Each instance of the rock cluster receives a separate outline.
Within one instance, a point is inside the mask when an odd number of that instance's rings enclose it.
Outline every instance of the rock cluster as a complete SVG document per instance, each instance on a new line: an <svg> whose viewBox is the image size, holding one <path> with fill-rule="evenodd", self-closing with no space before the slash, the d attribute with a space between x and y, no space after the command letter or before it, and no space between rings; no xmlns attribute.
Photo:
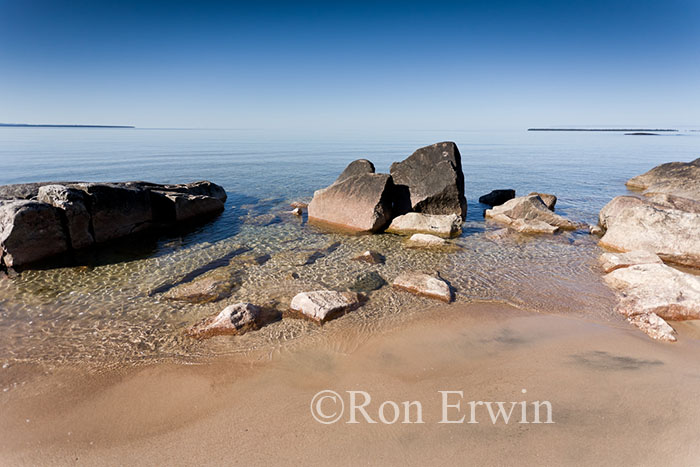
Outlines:
<svg viewBox="0 0 700 467"><path fill-rule="evenodd" d="M619 196L610 201L600 212L599 224L604 233L598 244L616 252L602 254L600 261L606 273L604 278L607 284L620 293L618 311L627 317L629 321L653 338L672 342L676 340L676 333L666 321L700 319L700 276L676 269L663 262L700 269L700 163L698 159L689 163L675 162L661 165L627 182L628 187L643 190L643 197Z"/></svg>
<svg viewBox="0 0 700 467"><path fill-rule="evenodd" d="M373 233L385 229L395 217L410 213L419 213L427 215L457 215L460 225L466 214L467 205L464 193L464 177L461 164L461 156L455 143L446 142L420 148L403 161L392 164L390 174L376 174L374 165L365 158L352 162L330 186L316 191L308 209L309 222L347 231ZM435 219L412 216L399 222L420 223L423 229ZM450 235L454 235L454 216L448 219Z"/></svg>
<svg viewBox="0 0 700 467"><path fill-rule="evenodd" d="M224 209L225 191L219 186L207 181L180 185L161 185L145 182L105 183L37 183L0 186L0 262L7 267L23 266L71 250L83 248L102 243L159 226L187 221L218 213Z"/></svg>
<svg viewBox="0 0 700 467"><path fill-rule="evenodd" d="M501 205L485 211L485 217L504 224L522 233L554 233L560 230L575 230L580 227L575 223L563 217L552 212L550 208L542 199L539 195L535 194L522 197L517 197L510 200Z"/></svg>

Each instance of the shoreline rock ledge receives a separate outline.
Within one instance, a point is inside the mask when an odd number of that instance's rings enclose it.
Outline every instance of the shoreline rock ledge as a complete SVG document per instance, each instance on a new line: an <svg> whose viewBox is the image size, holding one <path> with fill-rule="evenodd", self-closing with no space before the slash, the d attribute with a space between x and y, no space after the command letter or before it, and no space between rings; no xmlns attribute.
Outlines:
<svg viewBox="0 0 700 467"><path fill-rule="evenodd" d="M207 180L192 183L173 185L163 185L147 182L94 183L72 182L49 182L0 186L0 265L10 268L28 265L69 251L81 249L159 227L203 219L223 211L226 194L223 188Z"/></svg>

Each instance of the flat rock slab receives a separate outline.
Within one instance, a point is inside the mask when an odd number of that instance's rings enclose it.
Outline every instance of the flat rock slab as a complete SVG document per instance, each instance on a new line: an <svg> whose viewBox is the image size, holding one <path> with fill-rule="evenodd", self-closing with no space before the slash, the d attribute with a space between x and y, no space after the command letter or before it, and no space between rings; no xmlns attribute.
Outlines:
<svg viewBox="0 0 700 467"><path fill-rule="evenodd" d="M599 213L599 223L606 230L599 243L603 247L623 252L641 250L656 253L662 260L700 269L700 214L668 208L634 196L619 196L610 201Z"/></svg>
<svg viewBox="0 0 700 467"><path fill-rule="evenodd" d="M677 342L676 332L665 320L654 313L645 313L643 314L635 315L628 318L629 322L637 327L650 337L656 340L667 342Z"/></svg>
<svg viewBox="0 0 700 467"><path fill-rule="evenodd" d="M392 286L397 289L404 290L419 295L440 300L448 303L453 300L453 295L448 283L442 279L428 274L413 272L405 272L400 275L393 281Z"/></svg>
<svg viewBox="0 0 700 467"><path fill-rule="evenodd" d="M432 247L437 247L445 245L446 241L442 238L433 235L427 234L414 234L406 241L406 245L410 247L414 247L418 248L425 247L429 248Z"/></svg>
<svg viewBox="0 0 700 467"><path fill-rule="evenodd" d="M343 292L324 290L303 292L296 295L291 301L290 308L292 311L301 313L305 316L317 322L322 323L338 317L361 306L363 298L359 293L353 292Z"/></svg>
<svg viewBox="0 0 700 467"><path fill-rule="evenodd" d="M240 335L252 330L256 330L266 324L279 318L279 313L271 310L248 303L239 303L225 307L218 315L206 319L200 323L193 326L186 331L186 335L199 339L203 339L221 335Z"/></svg>
<svg viewBox="0 0 700 467"><path fill-rule="evenodd" d="M221 268L207 273L197 278L190 282L179 285L169 290L163 294L163 298L171 300L182 301L192 303L204 303L217 301L228 297L236 287L240 286L241 282L240 272L226 268Z"/></svg>
<svg viewBox="0 0 700 467"><path fill-rule="evenodd" d="M663 319L672 321L694 319L700 319L700 276L685 273L664 264L642 264L614 270L603 277L608 285L622 293L622 297L617 311L627 316L631 316L648 313L654 313Z"/></svg>
<svg viewBox="0 0 700 467"><path fill-rule="evenodd" d="M518 197L508 201L504 204L485 211L485 217L507 225L522 233L554 233L560 230L576 230L579 226L575 223L552 212L538 195L530 195L523 197Z"/></svg>
<svg viewBox="0 0 700 467"><path fill-rule="evenodd" d="M443 215L434 215L418 213L407 213L393 219L386 231L390 233L394 233L408 235L418 233L422 233L434 235L447 238L456 236L460 234L463 222L461 217L455 214Z"/></svg>
<svg viewBox="0 0 700 467"><path fill-rule="evenodd" d="M614 270L640 264L662 264L662 260L655 254L650 252L637 250L626 253L603 253L598 260L606 274Z"/></svg>
<svg viewBox="0 0 700 467"><path fill-rule="evenodd" d="M690 162L671 162L660 165L643 174L628 180L626 184L629 188L639 190L645 190L644 195L663 194L669 194L697 201L700 201L700 158Z"/></svg>

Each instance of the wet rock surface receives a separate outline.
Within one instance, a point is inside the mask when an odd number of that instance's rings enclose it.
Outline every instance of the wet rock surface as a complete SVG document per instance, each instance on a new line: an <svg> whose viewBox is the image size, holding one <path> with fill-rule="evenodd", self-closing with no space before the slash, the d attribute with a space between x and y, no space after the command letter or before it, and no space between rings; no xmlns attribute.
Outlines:
<svg viewBox="0 0 700 467"><path fill-rule="evenodd" d="M293 312L297 312L317 322L322 323L336 318L361 306L363 299L362 295L355 292L343 292L324 290L317 290L319 291L304 292L297 294L291 301L290 308Z"/></svg>
<svg viewBox="0 0 700 467"><path fill-rule="evenodd" d="M418 213L407 213L393 219L386 231L390 233L394 233L406 235L417 233L423 233L447 238L456 236L461 233L462 219L457 214L443 215L434 215Z"/></svg>
<svg viewBox="0 0 700 467"><path fill-rule="evenodd" d="M452 291L448 283L439 277L419 272L406 272L399 275L392 283L392 287L403 290L419 295L440 300L448 303L453 300L453 296Z"/></svg>

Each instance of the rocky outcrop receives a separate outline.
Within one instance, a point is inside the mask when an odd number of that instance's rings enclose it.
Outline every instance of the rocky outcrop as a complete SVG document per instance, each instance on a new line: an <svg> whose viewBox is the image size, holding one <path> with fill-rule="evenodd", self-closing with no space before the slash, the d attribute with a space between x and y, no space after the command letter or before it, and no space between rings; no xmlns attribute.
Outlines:
<svg viewBox="0 0 700 467"><path fill-rule="evenodd" d="M623 294L617 310L628 317L648 313L654 313L663 319L672 321L694 319L700 319L700 276L685 273L664 264L641 264L623 268L617 269L604 276L606 283Z"/></svg>
<svg viewBox="0 0 700 467"><path fill-rule="evenodd" d="M393 219L386 232L408 235L416 233L424 233L449 238L460 234L463 221L461 217L455 214L445 215L434 215L418 213L407 213Z"/></svg>
<svg viewBox="0 0 700 467"><path fill-rule="evenodd" d="M2 248L0 255L5 266L12 267L34 262L66 251L68 247L68 241L63 226L60 209L48 204L29 200L17 200L13 201L2 201L0 205L0 244Z"/></svg>
<svg viewBox="0 0 700 467"><path fill-rule="evenodd" d="M392 163L390 171L396 188L395 202L397 213L401 214L412 211L428 214L456 214L465 219L468 204L464 195L464 176L462 171L461 156L456 144L452 142L443 142L424 147L417 150L404 161Z"/></svg>
<svg viewBox="0 0 700 467"><path fill-rule="evenodd" d="M393 281L392 286L395 288L407 291L419 295L444 301L450 303L453 298L452 291L447 282L440 278L427 274L416 272L405 272L400 275Z"/></svg>
<svg viewBox="0 0 700 467"><path fill-rule="evenodd" d="M557 201L557 197L555 195L551 194L535 192L531 192L528 196L532 196L534 195L539 196L541 200L542 200L549 210L554 210Z"/></svg>
<svg viewBox="0 0 700 467"><path fill-rule="evenodd" d="M644 190L644 195L661 194L670 194L680 197L686 198L700 202L700 158L687 163L679 162L672 162L660 165L643 174L630 179L626 184L628 188L638 190Z"/></svg>
<svg viewBox="0 0 700 467"><path fill-rule="evenodd" d="M441 246L445 245L446 242L443 238L428 234L414 234L405 242L409 247L420 248L426 248Z"/></svg>
<svg viewBox="0 0 700 467"><path fill-rule="evenodd" d="M632 251L627 253L605 253L600 256L599 261L605 273L611 272L617 269L624 268L639 264L662 264L662 260L654 253L643 251Z"/></svg>
<svg viewBox="0 0 700 467"><path fill-rule="evenodd" d="M553 233L559 230L576 230L578 225L567 219L552 212L537 194L523 197L518 197L508 201L504 204L485 211L486 218L508 225L518 231L524 233Z"/></svg>
<svg viewBox="0 0 700 467"><path fill-rule="evenodd" d="M224 308L217 316L209 318L193 326L186 331L186 335L199 339L203 339L221 335L240 335L252 330L256 330L272 321L279 318L279 313L272 310L261 307L248 303L238 303Z"/></svg>
<svg viewBox="0 0 700 467"><path fill-rule="evenodd" d="M371 168L359 161L354 161L332 185L316 191L312 200L308 207L309 222L343 230L358 232L376 232L382 229L390 222L392 215L392 199L394 187L391 176L387 174L376 174L372 172L362 172Z"/></svg>
<svg viewBox="0 0 700 467"><path fill-rule="evenodd" d="M478 199L479 203L485 204L491 206L497 206L502 204L514 198L515 198L515 190L511 189L502 189L498 190L494 190L487 194L483 195Z"/></svg>
<svg viewBox="0 0 700 467"><path fill-rule="evenodd" d="M290 308L293 312L297 312L317 322L322 323L338 317L361 306L363 300L363 296L354 292L341 292L325 290L298 293L291 301Z"/></svg>
<svg viewBox="0 0 700 467"><path fill-rule="evenodd" d="M2 262L7 267L23 266L71 250L75 250L116 239L159 226L169 225L222 212L226 194L222 187L207 181L181 185L161 185L145 182L103 183L32 183L0 187L0 210L0 242Z"/></svg>
<svg viewBox="0 0 700 467"><path fill-rule="evenodd" d="M668 208L637 197L627 196L619 196L610 201L599 213L599 223L606 230L599 243L601 246L619 251L643 250L657 254L662 260L700 269L700 214Z"/></svg>

